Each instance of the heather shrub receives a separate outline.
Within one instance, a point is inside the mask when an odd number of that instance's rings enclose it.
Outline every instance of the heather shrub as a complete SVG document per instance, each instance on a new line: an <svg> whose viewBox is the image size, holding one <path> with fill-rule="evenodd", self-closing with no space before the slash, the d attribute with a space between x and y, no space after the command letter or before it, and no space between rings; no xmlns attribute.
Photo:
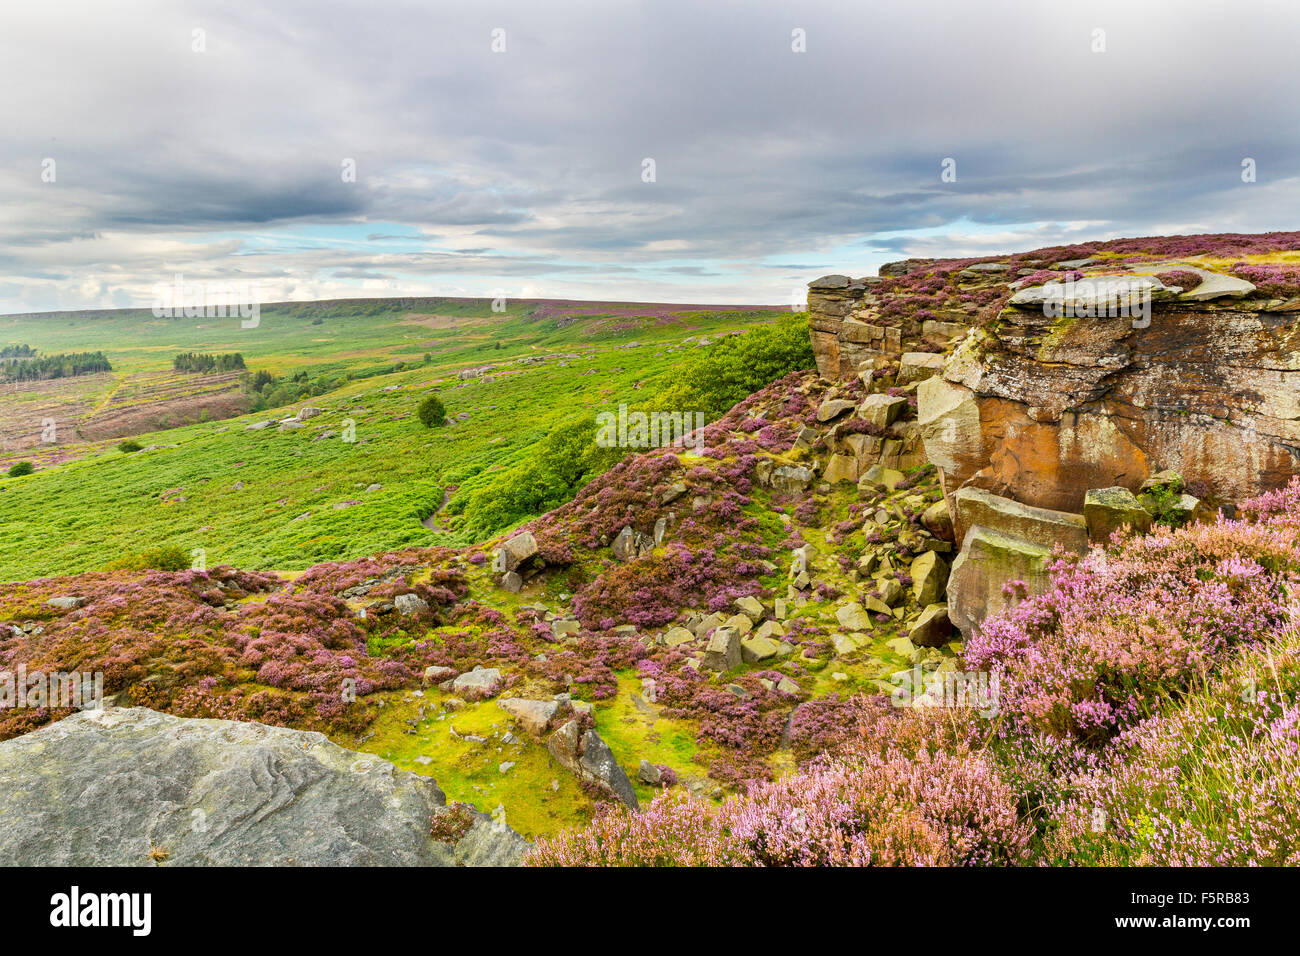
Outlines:
<svg viewBox="0 0 1300 956"><path fill-rule="evenodd" d="M1288 592L1300 567L1300 516L1289 514L1263 522L1226 520L1172 531L1160 527L1148 536L1128 539L1112 551L1057 565L1049 591L983 623L965 647L966 666L999 676L1002 735L1043 733L1069 738L1089 747L1101 747L1125 728L1156 712L1168 699L1184 692L1194 678L1223 661L1234 648L1276 637L1288 623Z"/></svg>
<svg viewBox="0 0 1300 956"><path fill-rule="evenodd" d="M1160 273L1156 277L1166 286L1178 286L1185 292L1190 291L1202 284L1203 278L1199 273L1189 270L1178 269Z"/></svg>
<svg viewBox="0 0 1300 956"><path fill-rule="evenodd" d="M1249 650L1222 675L1175 706L1125 732L1115 741L1103 765L1082 776L1077 793L1054 808L1045 848L1048 862L1080 865L1237 866L1300 864L1300 748L1300 637L1294 624L1277 645Z"/></svg>
<svg viewBox="0 0 1300 956"><path fill-rule="evenodd" d="M1000 780L996 768L979 754L920 751L916 754L851 753L822 761L808 771L755 787L747 796L729 798L718 807L677 789L658 796L641 815L611 807L588 828L541 839L527 861L532 865L733 865L758 866L933 865L992 865L1026 862L1032 829L1017 819L1013 792Z"/></svg>
<svg viewBox="0 0 1300 956"><path fill-rule="evenodd" d="M190 555L182 548L172 545L165 545L141 553L120 558L109 565L107 570L120 570L141 571L145 570L182 571L188 569L191 563Z"/></svg>

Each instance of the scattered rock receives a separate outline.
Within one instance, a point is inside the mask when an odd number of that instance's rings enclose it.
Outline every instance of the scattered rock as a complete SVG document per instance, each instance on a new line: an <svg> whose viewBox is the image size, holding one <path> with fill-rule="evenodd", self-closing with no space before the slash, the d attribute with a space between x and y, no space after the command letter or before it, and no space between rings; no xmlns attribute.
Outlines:
<svg viewBox="0 0 1300 956"><path fill-rule="evenodd" d="M553 700L535 700L520 698L510 698L497 700L497 706L519 722L525 731L538 739L545 734L559 709L559 704Z"/></svg>
<svg viewBox="0 0 1300 956"><path fill-rule="evenodd" d="M397 595L393 600L394 608L403 616L412 616L429 609L428 603L417 595L412 593Z"/></svg>
<svg viewBox="0 0 1300 956"><path fill-rule="evenodd" d="M451 681L451 689L457 693L466 693L474 696L485 697L491 697L498 693L503 682L500 670L496 668L485 668L477 666L472 670L460 675Z"/></svg>
<svg viewBox="0 0 1300 956"><path fill-rule="evenodd" d="M855 407L855 402L843 399L828 399L819 406L816 412L817 421L825 423L839 417Z"/></svg>
<svg viewBox="0 0 1300 956"><path fill-rule="evenodd" d="M935 603L927 606L909 632L908 642L917 647L941 647L951 640L953 633L953 627L948 615L948 605L944 603Z"/></svg>
<svg viewBox="0 0 1300 956"><path fill-rule="evenodd" d="M727 671L739 666L742 660L741 638L739 632L730 627L718 627L713 632L706 647L703 662L704 666L717 671Z"/></svg>

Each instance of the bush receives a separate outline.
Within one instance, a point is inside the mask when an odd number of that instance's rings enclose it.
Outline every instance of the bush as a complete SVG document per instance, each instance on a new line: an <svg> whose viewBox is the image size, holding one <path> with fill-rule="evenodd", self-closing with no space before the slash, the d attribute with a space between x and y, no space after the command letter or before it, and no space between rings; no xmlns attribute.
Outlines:
<svg viewBox="0 0 1300 956"><path fill-rule="evenodd" d="M432 428L442 425L446 419L446 410L443 404L436 395L430 394L423 399L418 406L417 415L420 421L425 427Z"/></svg>
<svg viewBox="0 0 1300 956"><path fill-rule="evenodd" d="M29 461L22 461L12 464L8 470L8 477L19 477L32 474L35 469L33 463Z"/></svg>
<svg viewBox="0 0 1300 956"><path fill-rule="evenodd" d="M142 450L142 446L137 442L133 440L127 440L122 442L117 446L119 451L123 453L134 453Z"/></svg>

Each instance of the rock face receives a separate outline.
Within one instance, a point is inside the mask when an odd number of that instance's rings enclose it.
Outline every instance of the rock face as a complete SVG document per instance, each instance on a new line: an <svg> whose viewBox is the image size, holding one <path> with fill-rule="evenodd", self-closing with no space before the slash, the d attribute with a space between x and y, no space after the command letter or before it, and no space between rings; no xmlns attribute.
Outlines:
<svg viewBox="0 0 1300 956"><path fill-rule="evenodd" d="M75 866L154 865L148 854L165 854L165 865L270 866L384 865L388 866L515 865L528 845L516 832L477 813L455 846L435 841L429 832L434 818L446 812L446 799L433 780L397 768L376 756L345 750L316 733L235 721L178 718L142 708L115 708L82 712L26 735L0 743L0 774L6 782L0 797L0 864L8 866Z"/></svg>
<svg viewBox="0 0 1300 956"><path fill-rule="evenodd" d="M941 468L946 492L971 484L1033 506L1078 513L1089 489L1119 487L1135 491L1153 471L1174 468L1190 483L1203 484L1217 501L1237 501L1281 486L1300 469L1300 327L1295 313L1254 310L1242 299L1189 302L1152 302L1148 319L1113 316L1050 316L1041 308L1006 308L988 329L968 336L949 359L942 380L932 379L918 387L919 420L928 458Z"/></svg>

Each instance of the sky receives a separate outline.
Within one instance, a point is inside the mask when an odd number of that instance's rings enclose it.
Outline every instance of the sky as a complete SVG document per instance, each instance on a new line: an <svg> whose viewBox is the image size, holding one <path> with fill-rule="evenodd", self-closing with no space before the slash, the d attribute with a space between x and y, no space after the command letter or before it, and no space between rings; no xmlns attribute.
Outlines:
<svg viewBox="0 0 1300 956"><path fill-rule="evenodd" d="M1294 55L1300 4L1280 2L847 2L660 0L649 2L315 0L8 2L0 8L0 313L150 306L173 283L248 286L263 301L407 295L498 296L710 303L791 304L817 275L872 275L881 262L911 256L987 255L1087 239L1192 232L1250 232L1300 228L1300 59ZM1243 181L1243 161L1253 160L1254 182Z"/></svg>

